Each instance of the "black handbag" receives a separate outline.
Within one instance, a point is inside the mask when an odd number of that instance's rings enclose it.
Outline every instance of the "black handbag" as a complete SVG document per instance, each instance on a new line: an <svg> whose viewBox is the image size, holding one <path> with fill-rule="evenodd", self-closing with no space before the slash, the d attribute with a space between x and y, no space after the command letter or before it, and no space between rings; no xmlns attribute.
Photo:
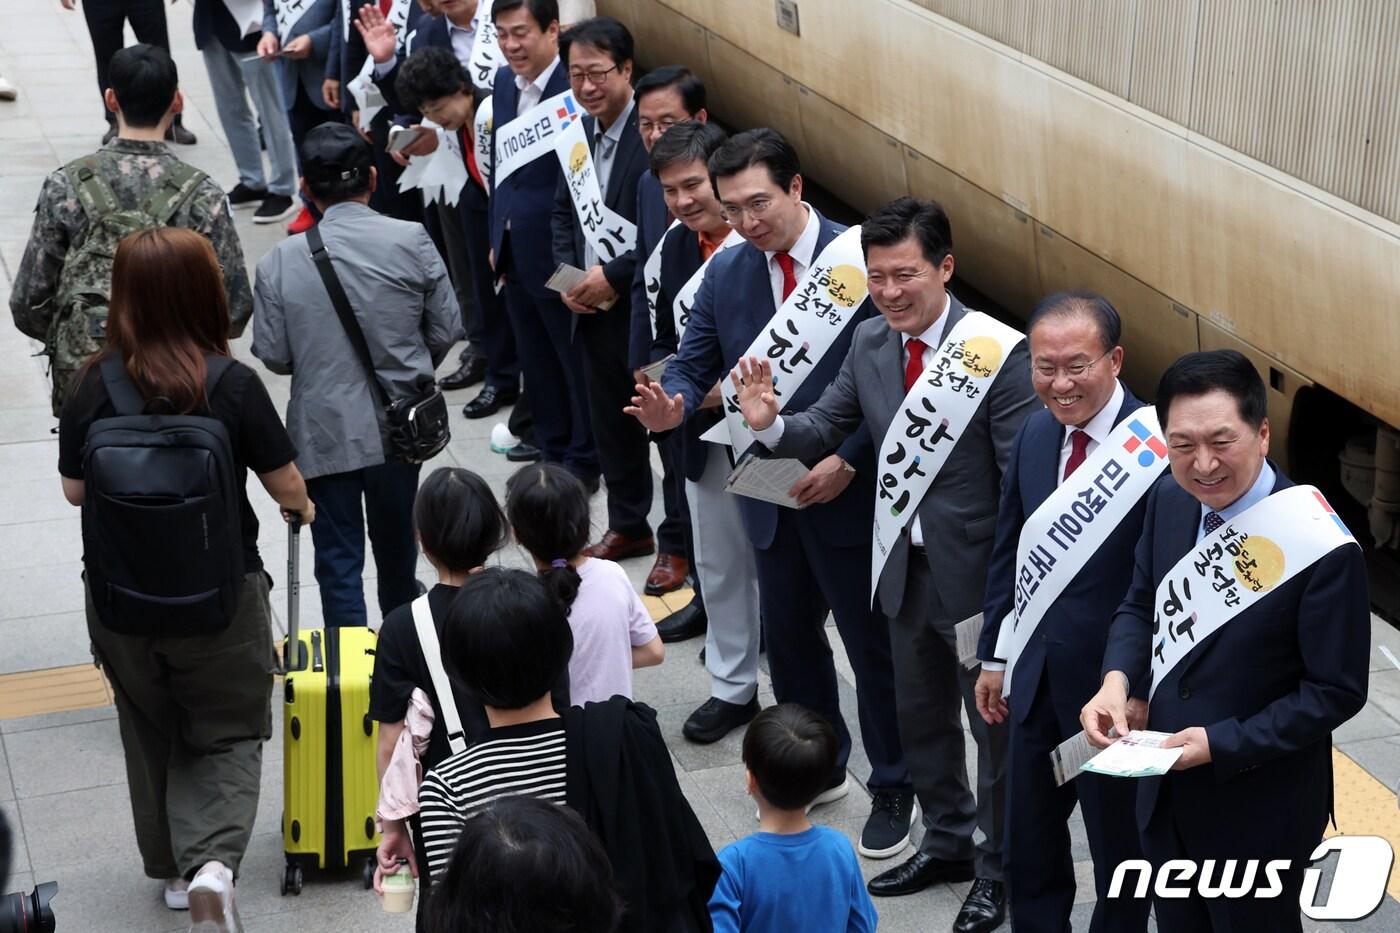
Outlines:
<svg viewBox="0 0 1400 933"><path fill-rule="evenodd" d="M443 450L450 439L450 424L446 400L434 383L415 396L392 401L379 379L373 364L365 337L351 308L349 300L335 271L318 228L313 226L306 232L312 258L338 316L379 398L387 422L388 432L386 455L395 461L412 464L423 463Z"/></svg>

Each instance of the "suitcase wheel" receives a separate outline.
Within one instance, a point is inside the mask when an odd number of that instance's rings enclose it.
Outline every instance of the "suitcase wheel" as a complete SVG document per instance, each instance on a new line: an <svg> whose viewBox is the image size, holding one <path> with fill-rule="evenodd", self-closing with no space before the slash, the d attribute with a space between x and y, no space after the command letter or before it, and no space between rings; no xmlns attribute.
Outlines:
<svg viewBox="0 0 1400 933"><path fill-rule="evenodd" d="M285 896L290 892L294 895L298 895L302 892L304 877L302 868L298 865L288 862L285 867L284 874L281 880L280 889L281 896Z"/></svg>
<svg viewBox="0 0 1400 933"><path fill-rule="evenodd" d="M371 857L365 861L363 871L363 877L364 885L367 890L373 888L373 884L376 866L375 858Z"/></svg>

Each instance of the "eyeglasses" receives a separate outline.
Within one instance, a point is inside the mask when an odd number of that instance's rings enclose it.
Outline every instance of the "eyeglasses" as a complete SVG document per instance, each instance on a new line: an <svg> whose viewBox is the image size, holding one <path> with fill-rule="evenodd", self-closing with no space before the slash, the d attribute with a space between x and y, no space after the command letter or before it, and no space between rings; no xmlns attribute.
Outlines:
<svg viewBox="0 0 1400 933"><path fill-rule="evenodd" d="M1109 349L1091 362L1076 362L1062 367L1039 363L1033 367L1034 373L1037 377L1045 381L1052 381L1062 372L1072 380L1078 380L1087 375L1097 363L1113 351Z"/></svg>
<svg viewBox="0 0 1400 933"><path fill-rule="evenodd" d="M577 87L583 85L585 80L590 84L600 87L605 84L611 72L619 70L619 66L615 65L606 69L593 69L586 71L569 71L569 79L572 85Z"/></svg>
<svg viewBox="0 0 1400 933"><path fill-rule="evenodd" d="M639 130L643 133L648 133L654 130L658 130L664 133L682 121L667 118L655 122L644 119L639 119Z"/></svg>
<svg viewBox="0 0 1400 933"><path fill-rule="evenodd" d="M721 214L726 223L731 226L738 226L746 215L755 220L760 219L772 206L774 202L771 198L761 197L751 200L747 205L737 206L726 205L721 207Z"/></svg>

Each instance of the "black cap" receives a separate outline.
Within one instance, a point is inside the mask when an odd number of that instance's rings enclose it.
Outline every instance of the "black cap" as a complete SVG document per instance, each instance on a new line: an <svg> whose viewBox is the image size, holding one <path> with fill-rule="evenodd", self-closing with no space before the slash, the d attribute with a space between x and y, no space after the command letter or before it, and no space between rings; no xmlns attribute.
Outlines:
<svg viewBox="0 0 1400 933"><path fill-rule="evenodd" d="M309 185L342 185L357 187L367 184L373 162L373 149L353 128L345 124L331 123L319 125L307 133L301 146L302 174Z"/></svg>

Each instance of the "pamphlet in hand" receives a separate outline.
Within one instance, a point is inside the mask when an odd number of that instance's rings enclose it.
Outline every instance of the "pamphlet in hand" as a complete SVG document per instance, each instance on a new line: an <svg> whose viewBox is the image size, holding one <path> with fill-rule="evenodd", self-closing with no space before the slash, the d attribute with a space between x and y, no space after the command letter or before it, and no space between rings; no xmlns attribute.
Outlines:
<svg viewBox="0 0 1400 933"><path fill-rule="evenodd" d="M1141 777L1162 775L1168 772L1183 752L1183 747L1163 748L1162 744L1172 734L1160 732L1133 730L1126 736L1118 740L1082 765L1080 770L1113 777Z"/></svg>
<svg viewBox="0 0 1400 933"><path fill-rule="evenodd" d="M800 508L796 498L787 492L794 484L806 476L809 470L801 461L794 459L762 458L749 453L741 459L726 481L724 491L791 508Z"/></svg>
<svg viewBox="0 0 1400 933"><path fill-rule="evenodd" d="M545 283L546 287L556 291L562 294L574 288L586 278L587 273L583 270L565 263L561 263ZM615 298L597 306L599 310L606 310L612 307L616 300Z"/></svg>
<svg viewBox="0 0 1400 933"><path fill-rule="evenodd" d="M672 353L661 359L641 368L641 373L648 379L653 382L659 382L670 362L675 358L676 354Z"/></svg>

